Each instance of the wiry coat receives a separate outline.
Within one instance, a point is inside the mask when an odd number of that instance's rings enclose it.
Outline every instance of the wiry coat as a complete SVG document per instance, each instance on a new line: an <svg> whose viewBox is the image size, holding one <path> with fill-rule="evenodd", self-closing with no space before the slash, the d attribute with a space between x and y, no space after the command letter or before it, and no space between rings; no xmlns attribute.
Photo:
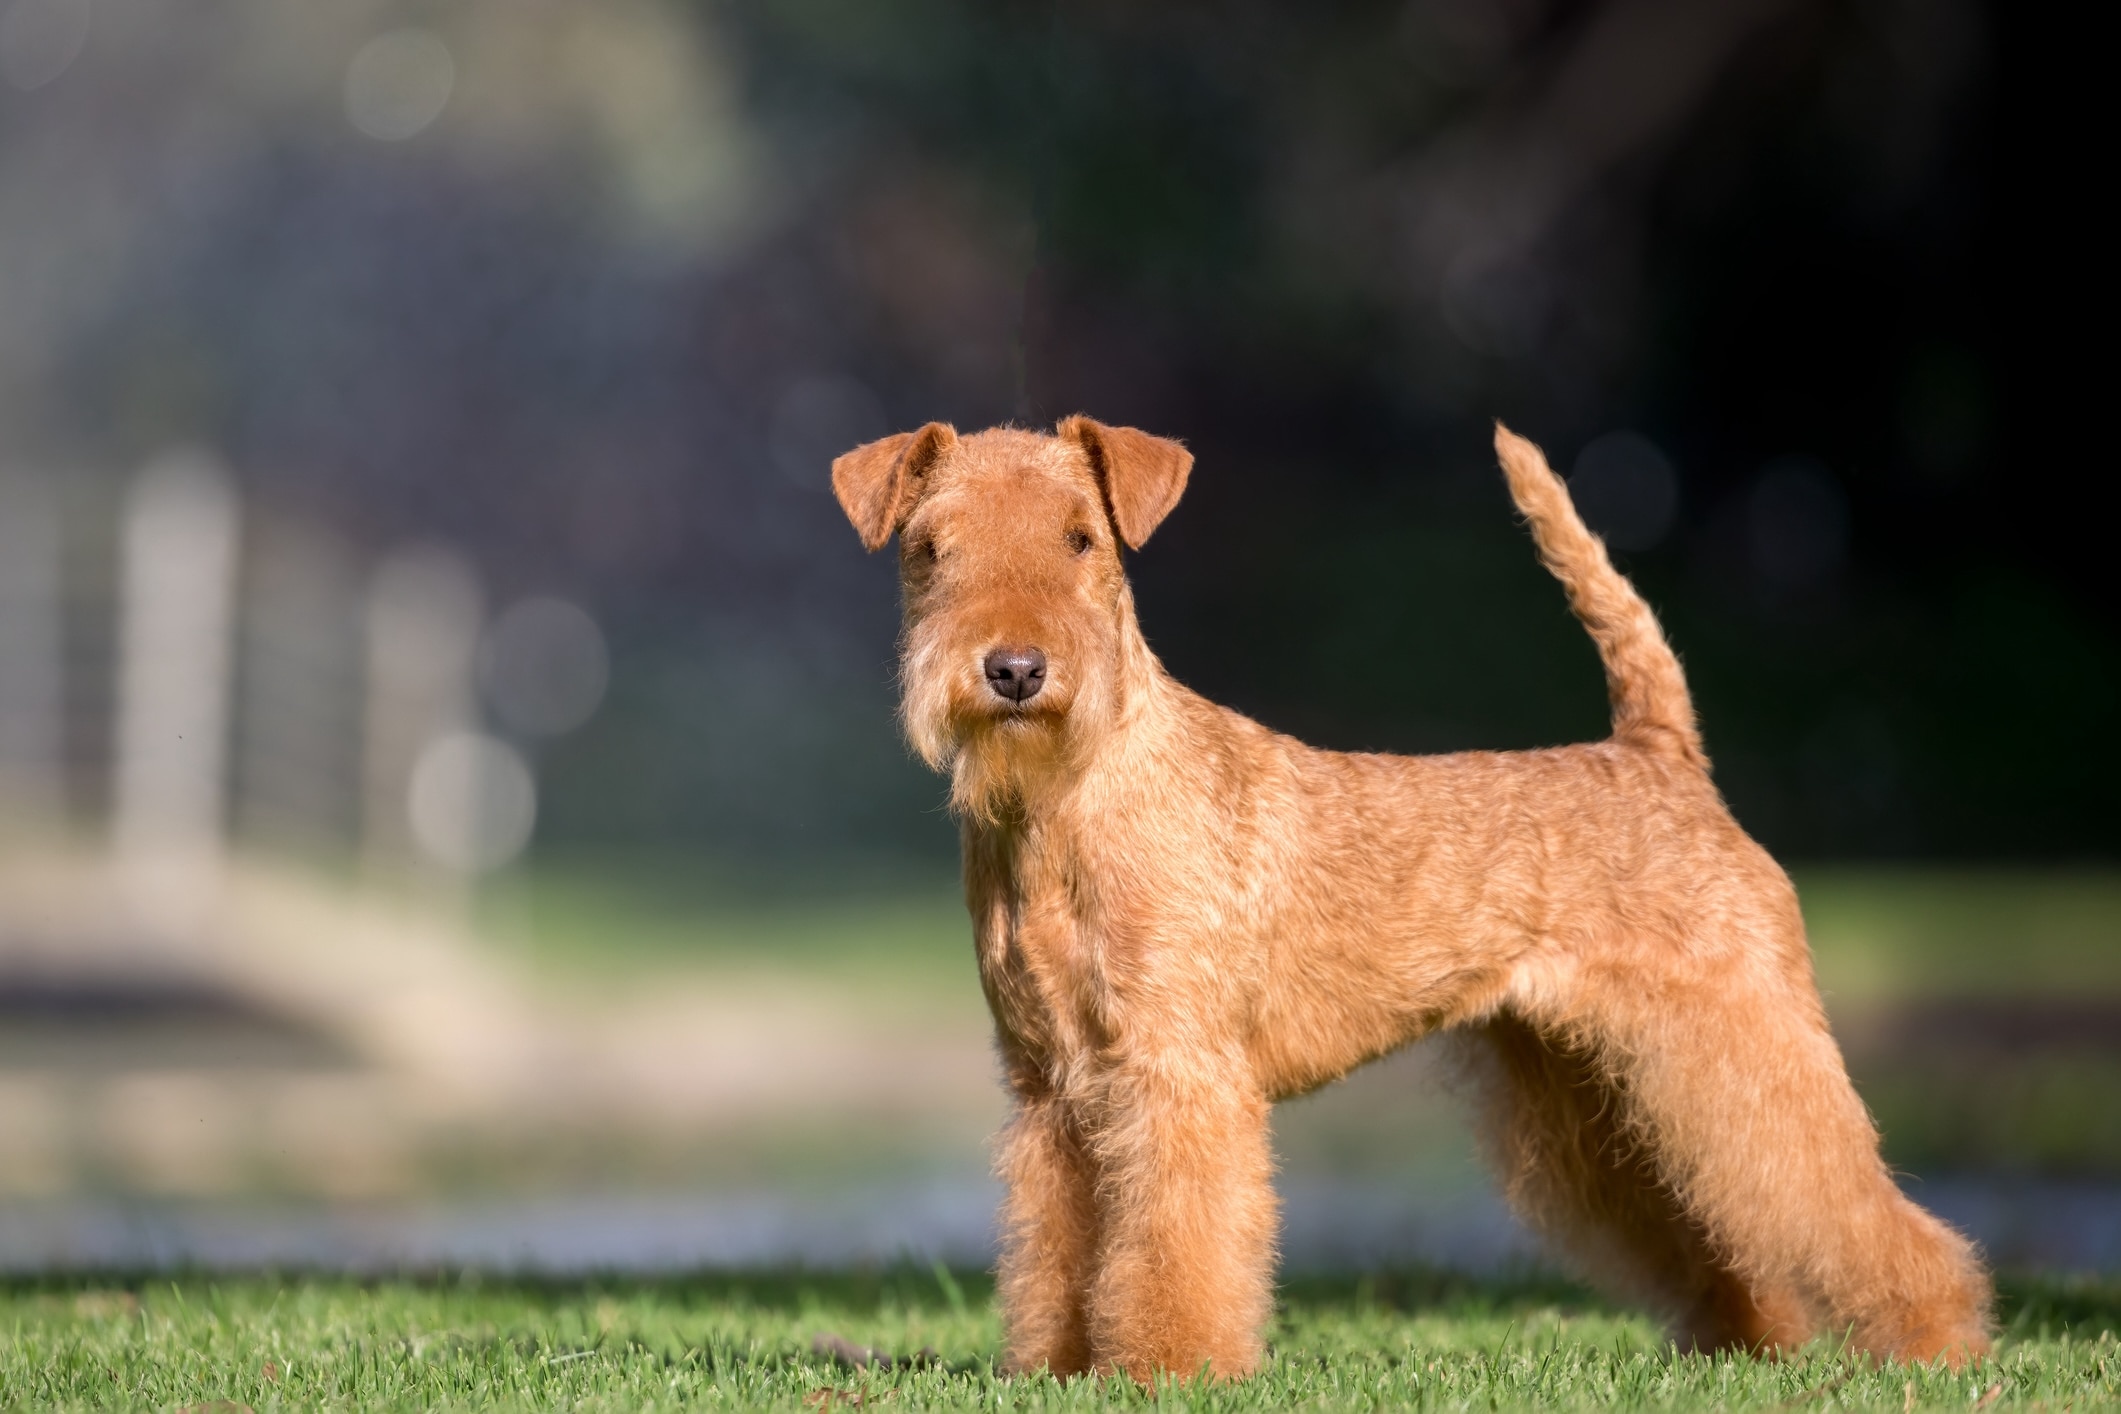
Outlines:
<svg viewBox="0 0 2121 1414"><path fill-rule="evenodd" d="M999 1154L1008 1189L1001 1287L1013 1368L1233 1375L1256 1369L1270 1305L1276 1218L1268 1108L1423 1035L1453 1027L1483 1103L1486 1140L1512 1204L1594 1280L1653 1306L1696 1345L1769 1348L1830 1331L1882 1356L1960 1360L1987 1347L1988 1286L1965 1241L1903 1198L1880 1162L1872 1123L1849 1085L1817 996L1797 900L1784 872L1735 824L1710 780L1684 679L1648 607L1609 563L1535 446L1499 429L1496 442L1514 498L1606 662L1615 720L1609 741L1552 750L1415 757L1318 751L1202 699L1170 678L1141 638L1118 547L1139 546L1179 498L1192 460L1176 443L1075 417L1049 436L1002 428L962 439L941 423L855 450L834 463L835 492L871 549L899 533L905 598L904 717L910 740L951 779L978 959L1016 1109ZM994 654L1038 654L1042 685L1017 698L994 685Z"/></svg>

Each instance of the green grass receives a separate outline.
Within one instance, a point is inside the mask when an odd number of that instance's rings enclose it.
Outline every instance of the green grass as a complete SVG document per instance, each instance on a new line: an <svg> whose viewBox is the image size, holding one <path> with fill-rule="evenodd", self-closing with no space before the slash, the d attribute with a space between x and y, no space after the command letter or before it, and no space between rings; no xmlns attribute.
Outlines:
<svg viewBox="0 0 2121 1414"><path fill-rule="evenodd" d="M1000 1331L984 1277L908 1268L854 1275L763 1274L652 1281L533 1282L456 1279L362 1283L340 1279L31 1279L0 1283L0 1407L185 1409L550 1407L639 1410L677 1407L1066 1409L1153 1401L1123 1383L997 1378L992 1363ZM1567 1285L1534 1279L1480 1282L1428 1272L1299 1281L1287 1287L1266 1373L1229 1387L1166 1387L1153 1402L1185 1408L1607 1408L2004 1409L2121 1407L2121 1285L2043 1281L2016 1285L2004 1297L2005 1335L1996 1357L1965 1373L1878 1366L1822 1346L1780 1362L1678 1355L1640 1318L1612 1312ZM933 1347L937 1364L894 1371L848 1371L810 1353L814 1335L826 1331L897 1354Z"/></svg>

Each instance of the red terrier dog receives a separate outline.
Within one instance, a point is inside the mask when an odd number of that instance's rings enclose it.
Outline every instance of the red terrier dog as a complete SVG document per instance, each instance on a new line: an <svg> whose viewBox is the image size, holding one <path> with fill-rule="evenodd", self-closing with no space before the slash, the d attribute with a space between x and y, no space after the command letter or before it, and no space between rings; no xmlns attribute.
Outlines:
<svg viewBox="0 0 2121 1414"><path fill-rule="evenodd" d="M1615 722L1608 741L1549 750L1415 757L1318 751L1194 695L1166 674L1139 629L1119 547L1139 548L1180 497L1193 459L1178 443L1075 416L1049 436L1005 427L962 438L942 423L863 446L833 463L833 488L867 548L899 535L904 601L903 716L913 747L951 780L978 959L1016 1109L999 1151L1008 1191L1000 1285L1012 1369L1235 1376L1258 1369L1271 1302L1277 1207L1270 1180L1269 1108L1429 1033L1455 1028L1479 1077L1488 1145L1514 1208L1595 1281L1656 1308L1692 1346L1760 1350L1832 1333L1882 1357L1959 1362L1988 1348L1986 1277L1965 1241L1900 1194L1824 1020L1795 893L1781 868L1737 826L1712 783L1683 675L1650 610L1610 563L1535 446L1499 428L1496 443L1517 506L1605 661Z"/></svg>

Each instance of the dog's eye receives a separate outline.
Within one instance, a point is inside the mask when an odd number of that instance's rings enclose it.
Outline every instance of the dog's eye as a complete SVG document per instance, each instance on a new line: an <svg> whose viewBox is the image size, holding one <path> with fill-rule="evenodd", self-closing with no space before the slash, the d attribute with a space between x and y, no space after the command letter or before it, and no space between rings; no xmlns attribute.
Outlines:
<svg viewBox="0 0 2121 1414"><path fill-rule="evenodd" d="M921 537L907 542L906 549L909 557L916 562L930 565L936 560L938 552L934 540L929 537Z"/></svg>
<svg viewBox="0 0 2121 1414"><path fill-rule="evenodd" d="M1072 553L1080 555L1088 551L1093 542L1089 533L1078 527L1069 529L1066 535L1066 541Z"/></svg>

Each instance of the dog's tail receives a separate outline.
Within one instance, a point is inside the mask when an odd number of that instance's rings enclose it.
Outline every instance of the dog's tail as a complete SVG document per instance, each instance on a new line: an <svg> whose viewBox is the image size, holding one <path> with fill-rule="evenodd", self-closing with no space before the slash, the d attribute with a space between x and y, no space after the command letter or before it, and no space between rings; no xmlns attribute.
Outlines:
<svg viewBox="0 0 2121 1414"><path fill-rule="evenodd" d="M1564 482L1551 470L1540 448L1497 423L1495 445L1515 503L1528 521L1543 563L1564 584L1572 609L1596 642L1606 671L1616 739L1705 766L1706 760L1684 674L1651 609L1608 559L1603 542L1586 527L1574 507Z"/></svg>

